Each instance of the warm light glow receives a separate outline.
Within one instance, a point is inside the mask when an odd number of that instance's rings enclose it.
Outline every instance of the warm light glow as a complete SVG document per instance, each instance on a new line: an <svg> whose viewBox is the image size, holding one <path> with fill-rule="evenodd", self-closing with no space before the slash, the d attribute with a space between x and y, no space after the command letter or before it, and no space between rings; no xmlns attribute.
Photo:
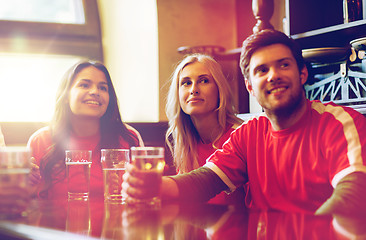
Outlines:
<svg viewBox="0 0 366 240"><path fill-rule="evenodd" d="M85 19L83 5L82 0L37 0L14 0L10 1L6 0L0 0L0 20L20 21L41 22L61 23L70 24L85 24Z"/></svg>
<svg viewBox="0 0 366 240"><path fill-rule="evenodd" d="M120 109L123 121L130 122L159 122L159 72L157 7L156 0L140 0L136 1L124 0L99 0L102 21L103 49L106 64L111 74L113 83L116 90L120 105Z"/></svg>
<svg viewBox="0 0 366 240"><path fill-rule="evenodd" d="M0 54L0 122L49 122L53 113L55 102L55 95L60 81L66 70L81 58L71 56L18 54Z"/></svg>

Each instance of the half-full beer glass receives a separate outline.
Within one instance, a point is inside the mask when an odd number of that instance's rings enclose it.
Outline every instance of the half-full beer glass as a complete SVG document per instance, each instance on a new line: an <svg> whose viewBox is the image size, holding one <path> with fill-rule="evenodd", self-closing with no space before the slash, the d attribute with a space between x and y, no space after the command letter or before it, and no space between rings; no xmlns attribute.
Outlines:
<svg viewBox="0 0 366 240"><path fill-rule="evenodd" d="M65 157L66 169L67 180L68 194L68 200L88 200L89 196L90 182L90 169L92 161L92 151L84 150L65 150L66 159Z"/></svg>
<svg viewBox="0 0 366 240"><path fill-rule="evenodd" d="M123 175L125 172L125 165L129 163L130 153L129 149L101 149L101 162L103 170L104 192L104 200L108 202L119 203L124 203L124 199L123 199L121 191L122 189Z"/></svg>

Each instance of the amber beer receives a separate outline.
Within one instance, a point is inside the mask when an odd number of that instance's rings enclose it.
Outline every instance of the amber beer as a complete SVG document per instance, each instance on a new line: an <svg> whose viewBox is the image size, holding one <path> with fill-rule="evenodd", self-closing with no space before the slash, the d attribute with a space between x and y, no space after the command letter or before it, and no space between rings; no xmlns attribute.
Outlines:
<svg viewBox="0 0 366 240"><path fill-rule="evenodd" d="M120 203L124 203L125 201L122 195L121 191L122 189L123 175L125 172L125 165L130 161L129 154L129 149L101 149L101 162L103 170L104 194L104 200L108 202Z"/></svg>
<svg viewBox="0 0 366 240"><path fill-rule="evenodd" d="M160 191L163 171L165 166L164 153L164 147L132 147L131 150L131 162L142 172L141 177L143 178L144 182L148 184L147 189L150 189L143 198L138 203L146 206L150 206L161 207Z"/></svg>
<svg viewBox="0 0 366 240"><path fill-rule="evenodd" d="M30 168L31 150L25 147L2 147L0 150L0 183L4 185L17 185L22 187L26 187L28 182L28 176L30 172Z"/></svg>
<svg viewBox="0 0 366 240"><path fill-rule="evenodd" d="M125 172L125 168L105 168L104 170L103 168L104 189L104 194L105 200L112 201L119 201L122 203L125 201L122 199L121 190L121 185L123 181L123 175Z"/></svg>
<svg viewBox="0 0 366 240"><path fill-rule="evenodd" d="M31 167L31 149L26 147L0 147L0 185L4 187L12 188L19 187L26 189L28 186L28 179ZM9 218L22 216L26 216L26 211L25 207L20 207L16 209L12 208L14 207L12 203L0 205L0 219L5 219ZM14 205L18 205L15 201Z"/></svg>

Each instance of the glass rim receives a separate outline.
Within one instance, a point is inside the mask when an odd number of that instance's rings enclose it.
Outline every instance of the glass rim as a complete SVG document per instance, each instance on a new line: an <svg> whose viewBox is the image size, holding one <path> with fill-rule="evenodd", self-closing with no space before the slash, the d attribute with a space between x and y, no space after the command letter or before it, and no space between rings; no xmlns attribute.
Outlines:
<svg viewBox="0 0 366 240"><path fill-rule="evenodd" d="M68 164L74 162L87 163L91 164L92 162L93 155L92 154L92 150L65 150L65 163ZM73 157L76 152L76 154L80 153L83 156L87 156L87 160L86 162L83 158L83 161L78 160L74 160Z"/></svg>
<svg viewBox="0 0 366 240"><path fill-rule="evenodd" d="M70 153L73 152L85 152L92 153L92 150L65 150L65 153L70 152Z"/></svg>
<svg viewBox="0 0 366 240"><path fill-rule="evenodd" d="M143 147L139 146L141 147L131 147L131 150L154 150L161 149L165 149L164 147L160 146L155 146L157 147L153 146Z"/></svg>
<svg viewBox="0 0 366 240"><path fill-rule="evenodd" d="M123 148L119 149L117 148L113 148L111 149L101 149L101 152L112 151L118 151L125 152L126 150L126 152L131 150L129 149L121 149Z"/></svg>

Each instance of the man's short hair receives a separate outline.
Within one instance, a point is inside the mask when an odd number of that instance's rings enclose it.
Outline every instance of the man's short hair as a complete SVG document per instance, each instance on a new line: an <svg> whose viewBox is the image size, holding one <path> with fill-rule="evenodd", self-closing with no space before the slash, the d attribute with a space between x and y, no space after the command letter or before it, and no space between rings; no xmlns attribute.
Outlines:
<svg viewBox="0 0 366 240"><path fill-rule="evenodd" d="M253 34L243 41L242 49L240 59L240 67L243 75L246 80L249 80L249 66L252 55L260 48L274 44L282 44L288 47L292 53L292 54L296 61L300 71L304 67L305 63L302 55L302 51L299 45L291 38L282 32L271 29L266 29L259 32Z"/></svg>

